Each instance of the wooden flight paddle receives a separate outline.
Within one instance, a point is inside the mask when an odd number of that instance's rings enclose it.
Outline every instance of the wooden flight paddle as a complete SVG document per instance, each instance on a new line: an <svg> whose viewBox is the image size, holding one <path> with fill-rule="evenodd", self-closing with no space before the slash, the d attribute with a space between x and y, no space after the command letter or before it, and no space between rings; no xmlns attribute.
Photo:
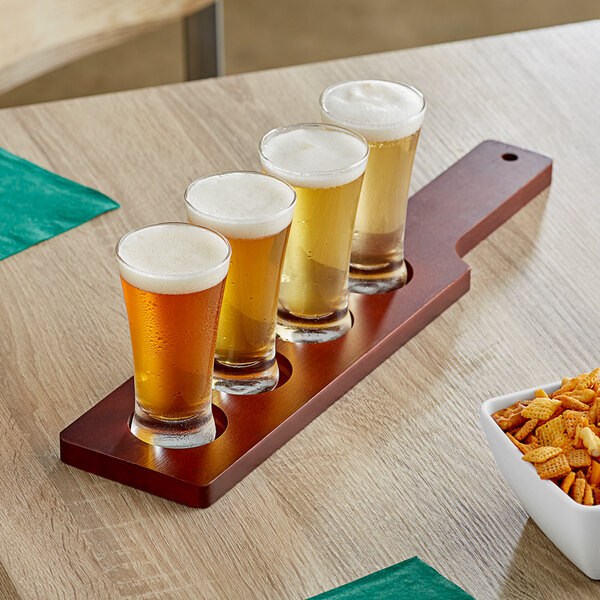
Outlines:
<svg viewBox="0 0 600 600"><path fill-rule="evenodd" d="M281 376L279 386L273 391L251 396L237 396L213 392L213 410L217 426L217 439L208 445L190 449L167 449L150 446L131 434L128 425L134 406L133 378L128 380L60 433L60 460L70 465L192 507L208 507L351 388L390 355L468 291L470 283L470 267L460 258L548 186L551 182L552 160L545 156L495 141L486 140L412 197L408 204L405 253L410 265L410 280L403 289L380 295L350 294L350 307L354 322L348 334L336 340L320 344L294 344L277 340L277 352Z"/></svg>

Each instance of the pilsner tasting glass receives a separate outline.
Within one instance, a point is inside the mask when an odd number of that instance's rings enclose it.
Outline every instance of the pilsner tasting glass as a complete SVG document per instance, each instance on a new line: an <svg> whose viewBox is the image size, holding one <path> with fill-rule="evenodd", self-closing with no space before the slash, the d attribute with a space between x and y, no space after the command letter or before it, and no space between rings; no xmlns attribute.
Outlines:
<svg viewBox="0 0 600 600"><path fill-rule="evenodd" d="M116 251L129 323L133 355L135 391L135 410L130 427L133 434L147 443L170 448L186 448L206 444L215 438L216 430L212 412L212 372L218 320L231 251L228 241L217 232L185 223L161 223L132 230L119 241Z"/></svg>
<svg viewBox="0 0 600 600"><path fill-rule="evenodd" d="M279 377L275 348L275 328L282 263L287 243L296 201L296 193L290 185L266 174L253 172L224 172L198 179L189 186L185 194L186 209L189 222L217 230L229 240L232 248L232 256L226 285L217 336L213 385L218 390L236 394L253 394L268 391L276 387Z"/></svg>
<svg viewBox="0 0 600 600"><path fill-rule="evenodd" d="M350 291L368 294L382 293L402 287L406 283L408 274L404 256L405 226L410 179L420 131L426 108L424 97L418 90L405 84L378 80L358 80L334 84L323 92L320 99L322 120L352 129L365 137L371 149L362 188L354 233L350 271Z"/></svg>
<svg viewBox="0 0 600 600"><path fill-rule="evenodd" d="M348 307L348 276L351 242L361 185L369 153L368 145L362 136L338 126L311 123L276 128L262 138L259 150L263 171L286 181L296 189L297 201L288 246L284 261L279 302L277 332L282 339L294 342L325 342L342 336L350 329L352 322Z"/></svg>

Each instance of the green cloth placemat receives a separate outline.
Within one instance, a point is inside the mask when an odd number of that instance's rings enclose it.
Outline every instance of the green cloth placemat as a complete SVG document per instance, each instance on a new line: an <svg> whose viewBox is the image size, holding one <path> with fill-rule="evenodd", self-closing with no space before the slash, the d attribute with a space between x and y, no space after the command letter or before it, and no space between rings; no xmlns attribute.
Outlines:
<svg viewBox="0 0 600 600"><path fill-rule="evenodd" d="M35 244L55 236L81 224L104 212L118 208L119 204L97 191L64 178L48 171L0 148L0 260L17 253Z"/></svg>
<svg viewBox="0 0 600 600"><path fill-rule="evenodd" d="M313 597L309 600L452 600L473 600L473 598L456 585L445 578L434 569L422 561L418 557L414 557L384 569L342 586Z"/></svg>

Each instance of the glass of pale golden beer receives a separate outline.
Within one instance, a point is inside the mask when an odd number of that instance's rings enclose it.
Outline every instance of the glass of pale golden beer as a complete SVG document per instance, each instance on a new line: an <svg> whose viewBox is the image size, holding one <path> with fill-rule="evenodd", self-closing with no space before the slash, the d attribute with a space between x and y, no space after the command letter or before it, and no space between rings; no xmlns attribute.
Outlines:
<svg viewBox="0 0 600 600"><path fill-rule="evenodd" d="M363 182L355 226L350 265L350 291L368 294L382 293L403 287L407 280L407 269L404 257L404 235L410 179L420 131L426 108L424 97L417 89L404 84L379 80L361 80L338 83L327 88L319 98L323 121L352 129L365 137L370 147L370 154Z"/></svg>
<svg viewBox="0 0 600 600"><path fill-rule="evenodd" d="M322 342L335 339L346 333L352 325L351 316L348 309L348 274L351 243L361 185L369 154L369 147L363 136L340 127L315 123L279 127L264 135L259 148L263 171L288 182L296 189L297 201L283 267L278 311L277 334L284 340L295 342Z"/></svg>
<svg viewBox="0 0 600 600"><path fill-rule="evenodd" d="M140 439L154 445L172 448L194 447L213 441L216 432L211 406L213 361L218 320L231 251L229 243L222 235L209 229L185 223L163 223L135 229L124 236L117 245L116 252L128 317L133 354L135 394L135 409L130 426L132 433Z"/></svg>
<svg viewBox="0 0 600 600"><path fill-rule="evenodd" d="M236 394L254 394L274 389L280 377L275 352L275 325L282 264L296 202L296 193L290 185L266 174L254 172L224 172L198 179L189 186L185 194L186 209L189 222L217 230L230 241L232 253L218 328L213 379L213 386L220 391Z"/></svg>

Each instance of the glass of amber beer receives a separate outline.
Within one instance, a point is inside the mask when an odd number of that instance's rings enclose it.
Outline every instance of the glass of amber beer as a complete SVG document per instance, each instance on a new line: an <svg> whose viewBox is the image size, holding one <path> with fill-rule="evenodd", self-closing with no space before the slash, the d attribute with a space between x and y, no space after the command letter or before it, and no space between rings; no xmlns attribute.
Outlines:
<svg viewBox="0 0 600 600"><path fill-rule="evenodd" d="M294 342L323 342L338 338L350 329L352 322L348 307L348 274L351 243L361 185L369 154L369 146L363 137L346 129L331 125L310 123L277 128L266 134L259 147L263 171L290 183L296 189L297 201L283 267L279 300L277 332L282 339Z"/></svg>
<svg viewBox="0 0 600 600"><path fill-rule="evenodd" d="M149 444L173 448L193 447L208 443L215 438L215 426L211 406L213 361L219 314L231 251L228 241L217 232L185 223L163 223L135 229L124 236L117 245L116 252L129 322L134 364L135 408L130 427L133 434Z"/></svg>
<svg viewBox="0 0 600 600"><path fill-rule="evenodd" d="M363 135L369 143L370 154L362 188L354 232L350 271L350 291L368 294L382 293L402 287L407 282L407 269L404 257L404 241L408 194L413 162L426 107L423 95L413 87L399 83L377 80L360 80L337 83L327 88L321 95L320 104L323 121L346 127Z"/></svg>
<svg viewBox="0 0 600 600"><path fill-rule="evenodd" d="M218 390L236 394L254 394L274 389L278 383L279 373L275 352L275 327L282 263L296 202L296 193L290 185L266 174L254 172L224 172L195 180L186 190L185 200L188 219L191 223L212 228L227 237L233 249L218 328L213 379L213 386Z"/></svg>

